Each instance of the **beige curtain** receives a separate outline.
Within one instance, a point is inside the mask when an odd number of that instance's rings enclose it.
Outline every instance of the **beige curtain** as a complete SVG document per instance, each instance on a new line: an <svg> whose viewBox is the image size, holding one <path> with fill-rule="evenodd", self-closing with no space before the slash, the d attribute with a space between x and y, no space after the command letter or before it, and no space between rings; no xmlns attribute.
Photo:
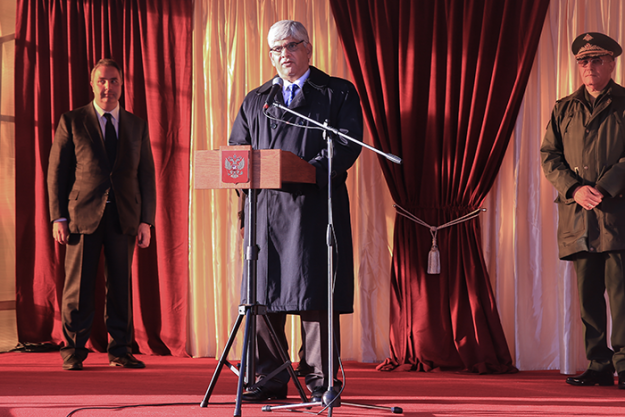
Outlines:
<svg viewBox="0 0 625 417"><path fill-rule="evenodd" d="M604 32L624 45L625 2L618 0L552 0L541 38L537 55L512 140L498 178L484 206L489 209L484 222L484 244L489 267L507 340L518 368L523 370L542 369L558 369L568 374L585 369L587 365L585 355L575 276L571 262L559 261L557 256L555 190L541 173L539 148L555 101L574 92L582 84L570 47L577 34L588 31ZM617 83L622 84L624 67L622 57L616 59L617 63L613 77Z"/></svg>
<svg viewBox="0 0 625 417"><path fill-rule="evenodd" d="M0 309L14 309L15 291L15 145L15 138L14 77L14 59L16 6L15 2L0 2Z"/></svg>
<svg viewBox="0 0 625 417"><path fill-rule="evenodd" d="M350 78L330 7L326 0L269 0L263 1L235 0L196 1L194 44L194 79L193 150L216 149L226 144L232 123L247 92L276 75L270 61L266 36L271 24L283 19L299 20L307 27L313 48L312 64L331 75ZM193 356L220 356L238 313L242 258L242 243L237 220L239 200L234 190L190 190L191 199L190 216L190 322L188 350ZM388 319L390 248L393 214L390 197L375 156L366 149L349 173L349 188L351 197L356 274L355 314L342 317L342 359L368 362L381 361L388 355ZM295 361L301 340L298 316L291 316L287 324L291 358ZM238 359L243 340L243 326L236 337L231 356ZM320 285L325 285L325 277L319 277Z"/></svg>

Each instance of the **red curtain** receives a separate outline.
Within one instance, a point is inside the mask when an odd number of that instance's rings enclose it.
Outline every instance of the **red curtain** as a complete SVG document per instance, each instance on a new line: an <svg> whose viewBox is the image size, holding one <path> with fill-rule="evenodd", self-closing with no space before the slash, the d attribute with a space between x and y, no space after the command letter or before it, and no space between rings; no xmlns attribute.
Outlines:
<svg viewBox="0 0 625 417"><path fill-rule="evenodd" d="M148 121L156 169L157 197L157 214L151 246L146 249L136 249L133 267L133 306L136 342L141 353L185 355L188 263L188 201L192 70L191 59L193 2L173 0L55 0L39 1L17 0L15 63L16 165L16 276L18 336L21 343L61 343L60 304L64 275L64 247L55 244L51 236L46 189L48 157L56 125L62 113L86 104L94 98L89 83L91 69L100 58L114 58L122 67L125 79L122 107ZM89 347L101 351L106 349L107 335L103 320L104 285L101 261L99 279L99 303Z"/></svg>
<svg viewBox="0 0 625 417"><path fill-rule="evenodd" d="M494 181L504 155L524 93L548 6L548 0L525 1L509 0L442 0L438 1L331 0L332 8L375 146L404 158L402 166L380 159L391 194L395 202L429 225L439 226L478 209ZM379 369L407 369L411 370L458 369L481 373L515 372L500 321L482 252L479 218L437 232L442 267L440 275L427 275L427 262L432 240L429 229L398 215L395 222L391 295L390 357Z"/></svg>

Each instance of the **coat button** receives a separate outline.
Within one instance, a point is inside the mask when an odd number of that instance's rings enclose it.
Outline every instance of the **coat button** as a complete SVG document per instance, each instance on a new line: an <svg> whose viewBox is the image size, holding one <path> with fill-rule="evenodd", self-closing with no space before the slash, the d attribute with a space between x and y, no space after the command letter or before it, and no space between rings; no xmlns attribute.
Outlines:
<svg viewBox="0 0 625 417"><path fill-rule="evenodd" d="M595 248L594 247L590 247L589 250L591 252L595 252Z"/></svg>
<svg viewBox="0 0 625 417"><path fill-rule="evenodd" d="M587 170L588 168L588 166L584 166L583 169Z"/></svg>
<svg viewBox="0 0 625 417"><path fill-rule="evenodd" d="M271 127L272 129L276 129L277 128L277 124L275 123L271 123Z"/></svg>

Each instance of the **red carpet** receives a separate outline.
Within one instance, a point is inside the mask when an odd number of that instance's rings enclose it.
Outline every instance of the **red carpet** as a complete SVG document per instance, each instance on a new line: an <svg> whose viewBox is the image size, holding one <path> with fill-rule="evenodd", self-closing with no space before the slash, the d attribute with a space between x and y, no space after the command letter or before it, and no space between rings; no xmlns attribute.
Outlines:
<svg viewBox="0 0 625 417"><path fill-rule="evenodd" d="M149 356L137 356L147 364L146 369L132 370L109 367L105 354L91 353L83 371L62 371L59 353L15 353L0 354L0 417L66 416L75 409L86 407L109 407L131 405L136 407L119 409L86 409L75 412L72 416L81 417L117 416L233 416L237 378L227 367L223 369L207 408L199 407L216 367L216 360ZM403 408L403 416L424 417L567 416L625 416L625 391L612 387L573 387L564 383L565 377L556 371L536 371L505 375L480 375L448 372L430 373L400 372L380 372L375 370L375 365L350 362L345 364L347 381L341 399L345 402ZM349 406L333 408L333 416L388 416L397 415L385 410L365 410ZM243 404L242 416L293 416L293 411L262 411L262 404ZM270 403L300 403L294 385L289 385L289 400ZM318 413L322 408L316 407L302 412Z"/></svg>

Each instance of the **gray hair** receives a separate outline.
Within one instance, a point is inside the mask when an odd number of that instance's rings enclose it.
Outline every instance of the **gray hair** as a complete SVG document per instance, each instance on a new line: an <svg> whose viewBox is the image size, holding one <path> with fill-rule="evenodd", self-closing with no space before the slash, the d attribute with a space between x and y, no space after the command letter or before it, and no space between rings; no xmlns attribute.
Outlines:
<svg viewBox="0 0 625 417"><path fill-rule="evenodd" d="M285 39L290 36L291 37L298 41L304 41L309 44L309 37L306 29L302 23L291 20L283 20L275 23L269 30L267 39L270 47L272 47L275 42Z"/></svg>
<svg viewBox="0 0 625 417"><path fill-rule="evenodd" d="M91 72L91 81L93 81L93 78L97 69L98 68L102 66L107 66L115 68L118 72L120 77L120 81L123 85L123 73L118 63L112 59L108 58L103 58L105 59L100 59L93 68Z"/></svg>

